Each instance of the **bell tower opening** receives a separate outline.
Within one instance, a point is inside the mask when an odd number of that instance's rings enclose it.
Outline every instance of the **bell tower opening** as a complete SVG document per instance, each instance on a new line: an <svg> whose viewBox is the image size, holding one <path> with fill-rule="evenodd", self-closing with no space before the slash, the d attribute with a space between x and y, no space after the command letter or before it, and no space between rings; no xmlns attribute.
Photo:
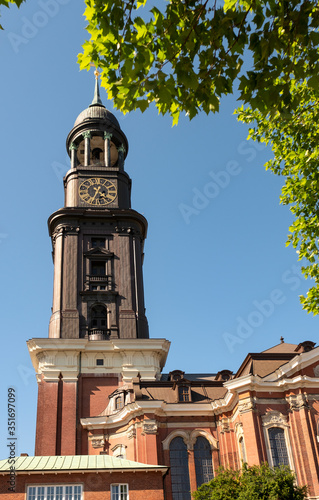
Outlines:
<svg viewBox="0 0 319 500"><path fill-rule="evenodd" d="M108 324L108 315L107 308L103 305L96 305L91 308L91 316L89 332L89 340L104 340L108 339L109 335Z"/></svg>

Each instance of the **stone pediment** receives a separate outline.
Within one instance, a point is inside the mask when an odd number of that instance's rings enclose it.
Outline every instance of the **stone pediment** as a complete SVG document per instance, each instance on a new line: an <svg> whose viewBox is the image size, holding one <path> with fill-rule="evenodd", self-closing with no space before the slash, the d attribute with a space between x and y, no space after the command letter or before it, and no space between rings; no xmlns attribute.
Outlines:
<svg viewBox="0 0 319 500"><path fill-rule="evenodd" d="M87 251L84 255L87 257L108 257L110 258L114 256L114 253L104 248L98 247L97 247Z"/></svg>

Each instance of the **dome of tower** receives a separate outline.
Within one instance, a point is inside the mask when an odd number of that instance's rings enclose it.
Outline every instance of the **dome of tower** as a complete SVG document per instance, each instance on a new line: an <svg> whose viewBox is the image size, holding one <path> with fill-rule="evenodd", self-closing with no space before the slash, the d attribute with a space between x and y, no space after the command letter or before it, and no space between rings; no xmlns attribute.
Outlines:
<svg viewBox="0 0 319 500"><path fill-rule="evenodd" d="M92 141L95 137L99 137L105 140L104 134L111 134L112 138L112 142L115 148L124 147L124 158L126 158L128 150L128 142L126 137L121 128L117 119L103 104L100 97L97 75L96 75L94 95L92 103L78 115L72 129L68 135L66 142L66 147L69 155L71 155L69 148L78 147L83 138L83 134L88 133L92 134ZM101 150L101 145L99 147Z"/></svg>
<svg viewBox="0 0 319 500"><path fill-rule="evenodd" d="M90 105L87 109L83 110L78 116L74 124L74 127L84 122L89 122L90 120L94 120L99 119L111 124L120 129L119 123L115 116L102 105L94 104L95 105Z"/></svg>
<svg viewBox="0 0 319 500"><path fill-rule="evenodd" d="M106 109L101 100L99 90L98 81L96 77L95 86L94 97L92 102L89 107L82 111L78 116L74 124L74 128L75 127L84 122L88 122L91 120L102 120L106 122L106 124L110 124L110 123L120 129L120 126L118 121L112 113Z"/></svg>

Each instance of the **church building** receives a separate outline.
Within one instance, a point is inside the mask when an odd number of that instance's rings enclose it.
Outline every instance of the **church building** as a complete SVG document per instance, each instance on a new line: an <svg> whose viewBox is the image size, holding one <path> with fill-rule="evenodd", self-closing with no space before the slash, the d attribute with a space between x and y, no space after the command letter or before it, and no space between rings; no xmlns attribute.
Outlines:
<svg viewBox="0 0 319 500"><path fill-rule="evenodd" d="M220 465L237 469L245 462L251 465L267 461L271 466L288 465L294 472L299 485L308 485L309 499L319 499L319 349L313 341L305 340L298 345L282 342L260 353L249 353L235 374L227 369L216 373L192 374L177 369L168 373L163 372L170 345L169 340L150 338L145 312L142 268L147 225L146 218L131 207L131 180L124 168L128 152L128 141L117 120L102 104L96 79L93 103L78 116L66 142L71 166L64 179L65 206L49 216L48 226L53 248L54 276L52 315L47 338L33 338L27 342L38 383L38 396L35 456L19 456L13 466L6 460L0 461L0 498L6 500L138 500L144 495L147 500L191 500L191 493L214 477Z"/></svg>

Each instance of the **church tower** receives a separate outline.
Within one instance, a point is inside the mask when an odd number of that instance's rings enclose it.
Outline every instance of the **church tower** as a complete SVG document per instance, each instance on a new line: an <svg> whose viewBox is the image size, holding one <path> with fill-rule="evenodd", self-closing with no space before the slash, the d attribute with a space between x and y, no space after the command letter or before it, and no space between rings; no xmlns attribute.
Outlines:
<svg viewBox="0 0 319 500"><path fill-rule="evenodd" d="M50 338L103 340L121 338L149 338L148 326L145 314L142 269L143 249L147 228L147 222L143 216L131 209L131 180L123 168L128 149L128 142L116 118L103 105L100 98L97 79L93 103L80 114L67 138L67 149L71 158L71 168L64 178L65 206L49 217L49 230L53 245L54 279L53 305L49 333Z"/></svg>
<svg viewBox="0 0 319 500"><path fill-rule="evenodd" d="M110 395L119 391L120 397L131 398L133 379L152 381L158 380L169 350L169 342L163 339L149 339L148 325L145 313L142 269L144 241L146 237L147 221L143 216L131 208L131 180L124 168L128 147L127 139L114 115L104 107L100 99L98 83L96 78L94 97L88 108L81 112L67 138L66 144L72 166L64 178L65 204L48 218L49 232L52 239L54 269L53 302L48 338L32 339L27 343L38 380L38 406L35 455L75 455L99 453L93 449L88 430L80 424L83 419L98 418L108 407ZM103 437L102 450L107 446Z"/></svg>

